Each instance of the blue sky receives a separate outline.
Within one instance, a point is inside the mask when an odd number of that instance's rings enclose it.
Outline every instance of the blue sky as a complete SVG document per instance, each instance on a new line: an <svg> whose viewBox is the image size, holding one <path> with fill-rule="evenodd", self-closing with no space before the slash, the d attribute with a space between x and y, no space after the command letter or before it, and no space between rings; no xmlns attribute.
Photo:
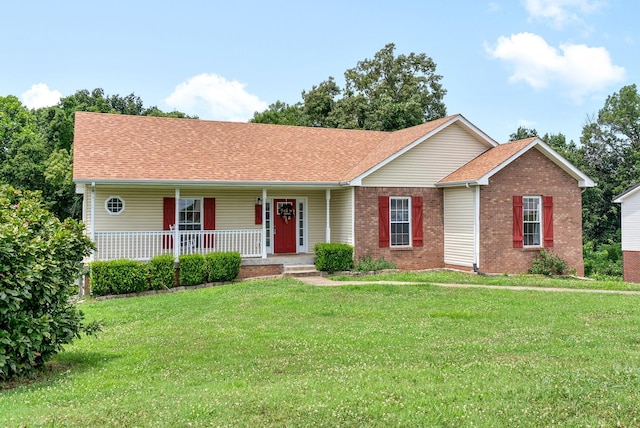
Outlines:
<svg viewBox="0 0 640 428"><path fill-rule="evenodd" d="M333 76L342 87L344 71L366 58L370 58L389 42L396 44L396 54L425 53L435 61L447 94L444 100L449 114L459 113L501 143L521 125L536 129L541 133L563 133L578 143L584 123L602 107L606 97L626 85L640 82L640 32L636 17L640 16L640 3L620 0L555 0L369 1L329 0L321 2L280 1L146 1L21 1L5 2L2 7L4 40L0 52L0 96L17 95L28 108L50 105L80 89L103 88L107 94L127 95L133 92L148 106L200 115L201 119L245 121L277 100L293 104L301 99L300 93Z"/></svg>

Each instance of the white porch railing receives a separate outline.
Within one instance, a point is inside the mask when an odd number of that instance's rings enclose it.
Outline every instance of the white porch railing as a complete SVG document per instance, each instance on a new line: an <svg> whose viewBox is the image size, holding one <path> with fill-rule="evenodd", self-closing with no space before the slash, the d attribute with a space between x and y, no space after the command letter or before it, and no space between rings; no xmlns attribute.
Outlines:
<svg viewBox="0 0 640 428"><path fill-rule="evenodd" d="M136 260L148 260L159 254L174 254L174 231L134 231L130 232L95 232L95 240L96 250L94 256L95 260L131 259ZM220 230L190 231L180 230L178 239L180 254L204 254L214 252L238 251L242 257L260 257L262 253L262 230Z"/></svg>

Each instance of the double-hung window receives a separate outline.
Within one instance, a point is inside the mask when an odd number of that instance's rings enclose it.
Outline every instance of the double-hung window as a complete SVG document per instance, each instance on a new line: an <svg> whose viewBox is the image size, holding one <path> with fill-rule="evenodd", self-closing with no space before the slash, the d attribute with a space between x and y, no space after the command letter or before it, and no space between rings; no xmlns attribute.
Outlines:
<svg viewBox="0 0 640 428"><path fill-rule="evenodd" d="M180 198L179 203L179 219L178 224L180 230L202 230L202 199L198 198Z"/></svg>
<svg viewBox="0 0 640 428"><path fill-rule="evenodd" d="M537 196L523 196L523 232L524 246L540 246L542 241L541 240L542 224L541 219L541 197Z"/></svg>
<svg viewBox="0 0 640 428"><path fill-rule="evenodd" d="M390 247L397 247L410 246L411 240L411 197L389 197L390 207Z"/></svg>

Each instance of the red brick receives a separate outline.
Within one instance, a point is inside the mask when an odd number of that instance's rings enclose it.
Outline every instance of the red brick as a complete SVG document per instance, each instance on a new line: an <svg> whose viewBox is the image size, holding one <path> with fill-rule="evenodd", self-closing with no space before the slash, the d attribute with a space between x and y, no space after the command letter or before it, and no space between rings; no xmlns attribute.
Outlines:
<svg viewBox="0 0 640 428"><path fill-rule="evenodd" d="M562 258L570 268L575 268L578 275L584 275L584 268L582 252L582 207L581 190L577 185L577 181L561 169L536 149L531 149L489 179L489 186L481 186L480 197L481 212L480 225L480 270L490 273L526 273L532 264L532 260L539 254L540 249L512 248L512 195L544 195L553 197L554 246L548 249Z"/></svg>
<svg viewBox="0 0 640 428"><path fill-rule="evenodd" d="M396 264L398 269L409 270L440 268L444 266L444 232L443 209L443 189L429 188L361 187L357 187L355 191L355 212L357 213L355 223L355 237L356 247L354 256L356 260L369 255L375 259L382 257ZM423 196L423 238L424 246L398 249L386 248L379 248L378 237L378 196Z"/></svg>
<svg viewBox="0 0 640 428"><path fill-rule="evenodd" d="M623 251L623 271L624 281L629 282L640 283L640 251Z"/></svg>

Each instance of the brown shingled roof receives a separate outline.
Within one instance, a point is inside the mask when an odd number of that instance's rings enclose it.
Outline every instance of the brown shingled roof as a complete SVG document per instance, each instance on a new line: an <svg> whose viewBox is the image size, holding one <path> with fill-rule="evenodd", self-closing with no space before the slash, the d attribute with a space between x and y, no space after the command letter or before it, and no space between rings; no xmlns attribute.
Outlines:
<svg viewBox="0 0 640 428"><path fill-rule="evenodd" d="M454 117L449 117L391 133L387 132L333 129L246 123L213 121L77 112L75 122L74 147L74 181L157 181L289 183L336 183L352 179Z"/></svg>
<svg viewBox="0 0 640 428"><path fill-rule="evenodd" d="M491 172L538 138L536 137L501 144L481 154L439 181L439 184L467 182L473 182L479 180Z"/></svg>

